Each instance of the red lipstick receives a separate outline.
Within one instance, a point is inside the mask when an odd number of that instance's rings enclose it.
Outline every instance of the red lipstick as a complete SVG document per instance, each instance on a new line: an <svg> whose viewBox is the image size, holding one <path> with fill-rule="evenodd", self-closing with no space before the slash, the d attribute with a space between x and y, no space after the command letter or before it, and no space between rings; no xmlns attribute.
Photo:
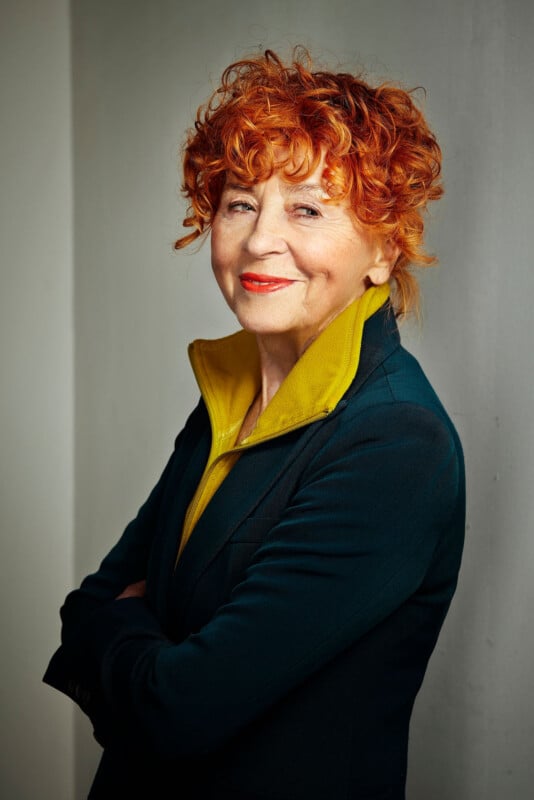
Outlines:
<svg viewBox="0 0 534 800"><path fill-rule="evenodd" d="M291 285L295 281L287 279L263 274L259 274L247 272L239 276L242 287L247 291L254 293L268 293L277 291Z"/></svg>

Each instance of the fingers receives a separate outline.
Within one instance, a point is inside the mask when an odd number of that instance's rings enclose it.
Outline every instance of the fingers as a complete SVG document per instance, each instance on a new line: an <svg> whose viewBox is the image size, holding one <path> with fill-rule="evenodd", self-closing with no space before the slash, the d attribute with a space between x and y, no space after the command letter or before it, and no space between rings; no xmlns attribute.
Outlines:
<svg viewBox="0 0 534 800"><path fill-rule="evenodd" d="M133 597L144 597L146 592L146 581L147 580L143 579L127 586L116 598L117 600L122 599Z"/></svg>

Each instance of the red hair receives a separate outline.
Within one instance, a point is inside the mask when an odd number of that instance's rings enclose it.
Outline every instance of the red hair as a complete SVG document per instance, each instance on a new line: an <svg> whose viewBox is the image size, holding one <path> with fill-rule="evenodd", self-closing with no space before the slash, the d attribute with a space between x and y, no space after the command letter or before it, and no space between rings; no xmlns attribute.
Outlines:
<svg viewBox="0 0 534 800"><path fill-rule="evenodd" d="M174 243L176 248L184 247L209 230L219 204L227 170L231 171L247 184L267 179L275 169L283 169L287 180L298 182L316 169L324 150L326 166L323 175L326 189L334 201L347 198L358 222L377 236L395 243L401 252L390 276L396 285L394 304L398 314L403 314L417 305L418 289L410 264L430 265L437 259L424 252L423 238L424 226L423 217L428 201L437 199L444 193L440 181L441 151L421 112L414 103L410 93L387 83L374 87L351 74L312 70L307 52L296 54L292 63L286 66L274 52L267 50L264 55L235 62L224 71L220 86L205 105L199 108L194 130L190 132L185 145L183 194L189 199L189 209L183 224L195 230ZM280 161L280 148L285 157Z"/></svg>

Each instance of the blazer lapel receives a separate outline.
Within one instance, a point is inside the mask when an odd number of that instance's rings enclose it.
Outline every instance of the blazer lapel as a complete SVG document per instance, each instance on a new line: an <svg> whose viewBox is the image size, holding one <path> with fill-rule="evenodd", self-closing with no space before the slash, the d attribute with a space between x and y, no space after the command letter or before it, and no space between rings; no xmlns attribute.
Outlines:
<svg viewBox="0 0 534 800"><path fill-rule="evenodd" d="M239 459L212 498L197 523L177 564L172 581L171 600L173 608L180 608L180 615L185 614L196 585L199 579L241 524L254 514L257 507L268 494L272 487L293 462L297 454L305 445L320 422L268 441L243 452Z"/></svg>
<svg viewBox="0 0 534 800"><path fill-rule="evenodd" d="M387 303L365 324L359 366L354 381L343 399L329 417L258 445L243 453L208 504L187 543L172 575L169 600L174 615L179 608L179 618L184 619L198 581L240 525L255 513L255 509L268 494L272 487L289 468L297 456L317 430L317 426L321 426L344 408L349 398L355 394L371 374L400 344L396 321L390 307ZM175 535L171 538L174 551L166 550L165 561L175 563L179 539ZM179 515L182 520L186 509Z"/></svg>

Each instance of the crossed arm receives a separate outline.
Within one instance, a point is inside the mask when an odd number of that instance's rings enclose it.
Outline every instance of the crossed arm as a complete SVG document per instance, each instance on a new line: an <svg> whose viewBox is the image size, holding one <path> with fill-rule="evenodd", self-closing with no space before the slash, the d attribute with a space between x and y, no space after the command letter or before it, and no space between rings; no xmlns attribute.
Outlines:
<svg viewBox="0 0 534 800"><path fill-rule="evenodd" d="M236 586L230 599L201 630L178 643L169 639L145 601L146 582L139 570L147 551L153 505L158 505L158 488L144 512L144 519L128 531L97 573L65 605L63 643L44 680L75 698L92 719L98 741L134 751L139 747L165 757L205 753L217 748L300 683L407 601L423 583L441 534L459 500L460 482L458 456L449 430L433 413L406 405L397 428L375 411L368 417L365 440L336 447L331 442L314 456L291 503L257 551L242 582ZM119 574L130 578L126 586L113 585ZM85 608L78 595L85 592ZM68 688L74 674L75 685Z"/></svg>

